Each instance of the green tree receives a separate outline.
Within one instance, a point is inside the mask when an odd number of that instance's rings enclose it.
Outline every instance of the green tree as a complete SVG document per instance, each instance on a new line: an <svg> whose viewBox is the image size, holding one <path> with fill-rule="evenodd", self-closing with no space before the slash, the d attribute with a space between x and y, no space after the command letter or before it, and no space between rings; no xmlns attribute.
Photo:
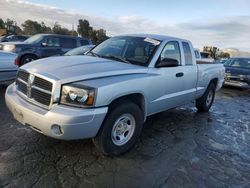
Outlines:
<svg viewBox="0 0 250 188"><path fill-rule="evenodd" d="M69 35L70 35L70 31L66 28L64 28L57 22L56 22L53 27L52 30L54 34Z"/></svg>
<svg viewBox="0 0 250 188"><path fill-rule="evenodd" d="M5 24L3 20L3 19L0 18L0 29L5 29Z"/></svg>
<svg viewBox="0 0 250 188"><path fill-rule="evenodd" d="M70 33L70 35L74 36L78 36L78 35L77 31L73 30L69 31Z"/></svg>
<svg viewBox="0 0 250 188"><path fill-rule="evenodd" d="M15 34L19 35L23 35L24 34L22 30L19 26L15 25L14 28L14 30Z"/></svg>
<svg viewBox="0 0 250 188"><path fill-rule="evenodd" d="M96 44L99 44L109 38L107 37L106 32L104 29L100 29L96 31L96 37L97 39Z"/></svg>
<svg viewBox="0 0 250 188"><path fill-rule="evenodd" d="M46 26L44 22L41 22L41 33L50 33L48 34L52 33L52 31L51 27L47 26Z"/></svg>
<svg viewBox="0 0 250 188"><path fill-rule="evenodd" d="M87 37L88 39L89 35L90 25L88 21L88 20L83 19L85 20L80 19L79 21L78 28L77 30L79 34L83 37Z"/></svg>
<svg viewBox="0 0 250 188"><path fill-rule="evenodd" d="M91 28L91 30L89 30L89 39L93 42L91 43L97 44L98 39L97 36L97 31Z"/></svg>
<svg viewBox="0 0 250 188"><path fill-rule="evenodd" d="M15 29L16 23L15 21L8 18L7 19L5 23L7 31L7 33L13 33L14 34L15 33Z"/></svg>
<svg viewBox="0 0 250 188"><path fill-rule="evenodd" d="M41 33L42 31L42 25L35 21L30 20L26 20L22 25L24 33L24 34L29 35L35 35L33 34Z"/></svg>

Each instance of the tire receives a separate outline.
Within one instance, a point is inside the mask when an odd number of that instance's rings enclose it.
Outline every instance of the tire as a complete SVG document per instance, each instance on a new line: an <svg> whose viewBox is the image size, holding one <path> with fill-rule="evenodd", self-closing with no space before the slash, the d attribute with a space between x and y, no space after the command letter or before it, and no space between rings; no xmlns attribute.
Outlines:
<svg viewBox="0 0 250 188"><path fill-rule="evenodd" d="M26 64L37 59L38 58L34 55L31 55L27 54L29 55L24 55L21 59L21 66Z"/></svg>
<svg viewBox="0 0 250 188"><path fill-rule="evenodd" d="M197 99L196 102L196 108L197 108L199 112L208 112L212 105L214 100L216 87L214 83L211 83L208 87L206 91L201 98Z"/></svg>
<svg viewBox="0 0 250 188"><path fill-rule="evenodd" d="M123 103L120 103L111 109L107 115L97 136L93 140L94 143L98 150L102 152L103 154L111 156L117 156L122 154L130 150L135 144L140 136L143 125L143 113L137 105L133 103L128 101L124 101ZM128 128L127 132L124 127ZM123 121L124 125L121 123Z"/></svg>

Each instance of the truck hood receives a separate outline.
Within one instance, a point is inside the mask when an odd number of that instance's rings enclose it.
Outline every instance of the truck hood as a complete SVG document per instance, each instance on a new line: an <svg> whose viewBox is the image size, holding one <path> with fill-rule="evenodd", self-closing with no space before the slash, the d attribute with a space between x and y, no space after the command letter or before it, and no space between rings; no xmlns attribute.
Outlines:
<svg viewBox="0 0 250 188"><path fill-rule="evenodd" d="M148 69L147 67L138 66L117 61L110 60L106 59L89 56L67 56L53 57L37 60L23 66L20 68L32 73L41 75L61 82L62 83L66 83L95 78L106 77L119 75L132 74L142 74L147 73Z"/></svg>

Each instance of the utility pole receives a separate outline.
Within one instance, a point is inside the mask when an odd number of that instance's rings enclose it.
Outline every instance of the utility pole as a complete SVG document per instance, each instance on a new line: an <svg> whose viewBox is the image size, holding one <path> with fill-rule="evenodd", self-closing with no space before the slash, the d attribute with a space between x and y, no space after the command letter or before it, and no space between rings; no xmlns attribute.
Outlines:
<svg viewBox="0 0 250 188"><path fill-rule="evenodd" d="M74 36L74 24L72 24L72 30L71 35Z"/></svg>

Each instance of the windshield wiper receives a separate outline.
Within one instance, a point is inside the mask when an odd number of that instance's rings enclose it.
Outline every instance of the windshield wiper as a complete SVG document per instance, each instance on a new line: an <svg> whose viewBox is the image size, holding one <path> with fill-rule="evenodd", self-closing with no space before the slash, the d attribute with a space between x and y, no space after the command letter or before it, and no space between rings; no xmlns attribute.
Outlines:
<svg viewBox="0 0 250 188"><path fill-rule="evenodd" d="M108 56L101 56L99 57L106 58L116 60L129 64L130 64L132 63L125 58L114 56L110 55Z"/></svg>
<svg viewBox="0 0 250 188"><path fill-rule="evenodd" d="M89 54L89 52L92 56L97 57L101 57L95 53L91 51L90 51L86 54Z"/></svg>

